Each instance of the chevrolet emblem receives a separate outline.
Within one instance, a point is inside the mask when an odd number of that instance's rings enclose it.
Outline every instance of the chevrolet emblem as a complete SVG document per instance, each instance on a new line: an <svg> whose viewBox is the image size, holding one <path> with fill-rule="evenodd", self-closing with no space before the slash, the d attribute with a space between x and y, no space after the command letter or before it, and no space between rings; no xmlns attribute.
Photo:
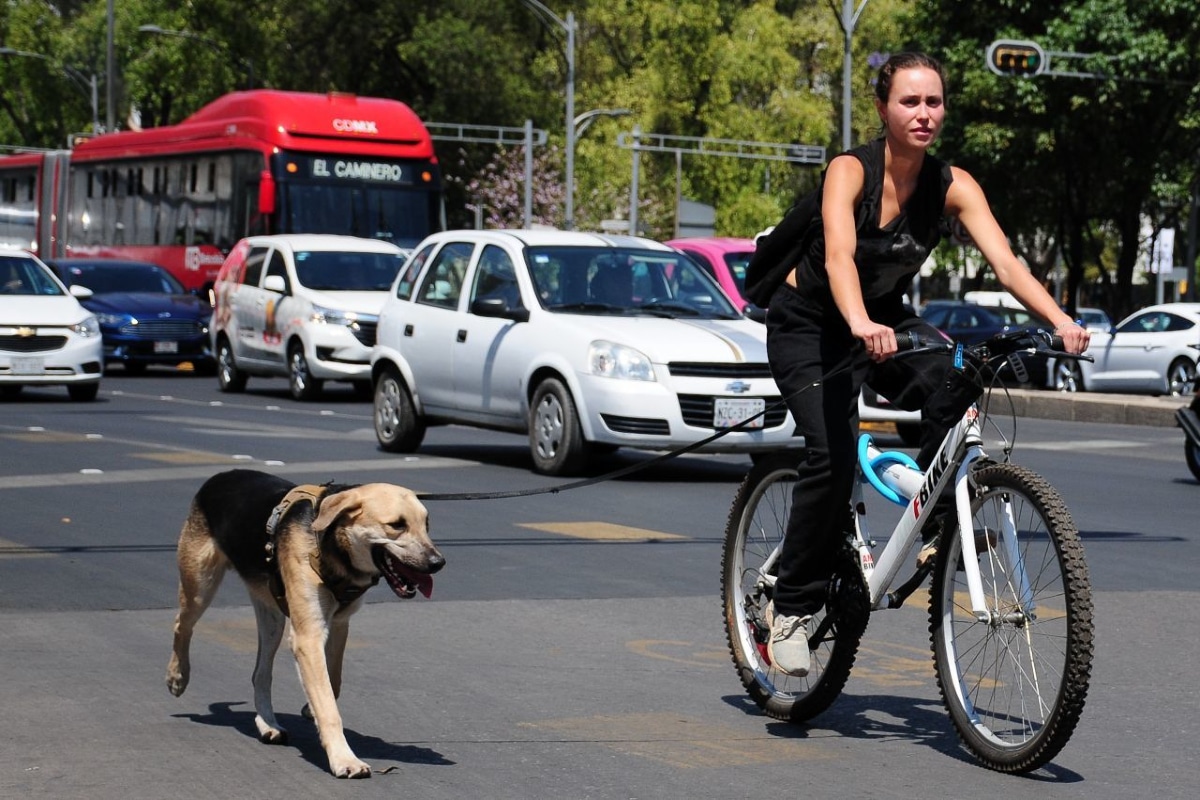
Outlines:
<svg viewBox="0 0 1200 800"><path fill-rule="evenodd" d="M751 390L751 385L740 380L737 380L726 385L725 390L737 394L745 393Z"/></svg>
<svg viewBox="0 0 1200 800"><path fill-rule="evenodd" d="M33 327L21 326L16 329L16 336L23 338L29 338L37 335L37 329Z"/></svg>

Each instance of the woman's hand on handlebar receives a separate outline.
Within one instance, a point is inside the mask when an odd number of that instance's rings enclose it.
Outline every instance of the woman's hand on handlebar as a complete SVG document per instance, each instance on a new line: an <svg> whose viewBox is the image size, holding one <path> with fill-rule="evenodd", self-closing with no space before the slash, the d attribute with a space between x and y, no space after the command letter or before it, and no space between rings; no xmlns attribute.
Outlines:
<svg viewBox="0 0 1200 800"><path fill-rule="evenodd" d="M1079 324L1075 322L1067 322L1054 327L1053 334L1061 339L1064 351L1077 355L1083 353L1087 348L1090 342L1090 332Z"/></svg>
<svg viewBox="0 0 1200 800"><path fill-rule="evenodd" d="M895 332L890 327L867 320L851 328L852 335L861 341L867 354L872 361L882 362L897 352L898 347Z"/></svg>

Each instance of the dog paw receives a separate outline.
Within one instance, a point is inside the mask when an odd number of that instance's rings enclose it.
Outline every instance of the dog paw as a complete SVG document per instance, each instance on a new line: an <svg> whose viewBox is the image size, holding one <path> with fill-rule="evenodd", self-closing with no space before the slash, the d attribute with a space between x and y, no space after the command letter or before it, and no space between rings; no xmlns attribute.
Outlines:
<svg viewBox="0 0 1200 800"><path fill-rule="evenodd" d="M169 671L166 677L166 683L169 690L173 696L178 697L182 695L186 689L188 684L188 677L180 673Z"/></svg>
<svg viewBox="0 0 1200 800"><path fill-rule="evenodd" d="M331 770L337 778L343 778L355 779L370 778L372 774L371 766L360 760L355 758L337 763L331 763Z"/></svg>
<svg viewBox="0 0 1200 800"><path fill-rule="evenodd" d="M289 735L286 729L281 727L268 725L261 717L256 717L255 721L259 739L261 743L276 745L286 745L289 740Z"/></svg>

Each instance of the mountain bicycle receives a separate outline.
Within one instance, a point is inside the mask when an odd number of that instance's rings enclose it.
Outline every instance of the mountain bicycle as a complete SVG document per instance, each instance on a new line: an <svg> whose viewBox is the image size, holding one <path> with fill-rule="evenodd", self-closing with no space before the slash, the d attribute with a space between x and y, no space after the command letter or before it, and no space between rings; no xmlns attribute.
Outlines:
<svg viewBox="0 0 1200 800"><path fill-rule="evenodd" d="M1008 331L971 347L904 337L903 350L952 352L963 372L976 380L983 394L948 432L927 472L901 451L882 453L867 433L859 439L858 477L846 518L846 538L829 585L825 607L808 624L812 666L806 677L793 677L774 668L766 651L770 628L766 617L796 478L796 455L779 454L756 462L739 487L726 524L722 564L725 633L738 674L751 699L771 717L798 723L826 711L846 684L871 612L899 607L930 575L929 628L938 689L960 739L983 765L1002 772L1025 773L1048 763L1066 744L1079 721L1089 687L1093 649L1093 611L1089 576L1078 531L1061 496L1043 477L1008 461L1012 445L1000 430L1005 456L998 461L984 453L983 434L995 388L1007 373L1022 370L1019 354L1080 358L1063 352L1061 340L1043 331ZM899 584L939 496L953 487L954 520L943 524L935 555ZM867 486L905 509L881 550L867 525Z"/></svg>

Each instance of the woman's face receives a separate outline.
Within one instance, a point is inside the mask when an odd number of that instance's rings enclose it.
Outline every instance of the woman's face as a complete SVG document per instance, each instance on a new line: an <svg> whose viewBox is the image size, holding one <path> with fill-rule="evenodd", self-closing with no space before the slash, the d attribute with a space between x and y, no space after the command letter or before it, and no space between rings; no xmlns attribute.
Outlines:
<svg viewBox="0 0 1200 800"><path fill-rule="evenodd" d="M926 148L935 141L942 127L945 112L942 82L937 72L926 67L915 67L897 71L893 76L892 83L886 105L876 99L877 108L889 136L912 147Z"/></svg>

